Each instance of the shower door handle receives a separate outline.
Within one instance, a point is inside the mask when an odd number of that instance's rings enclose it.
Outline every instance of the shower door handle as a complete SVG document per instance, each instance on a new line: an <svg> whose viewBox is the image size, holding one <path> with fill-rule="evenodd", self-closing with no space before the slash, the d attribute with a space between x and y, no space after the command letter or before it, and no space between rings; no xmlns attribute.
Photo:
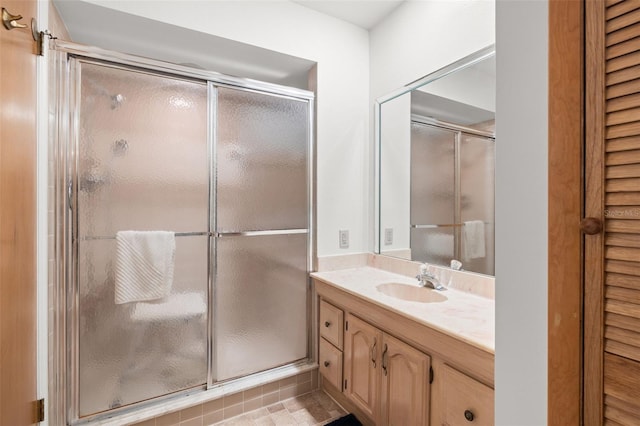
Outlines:
<svg viewBox="0 0 640 426"><path fill-rule="evenodd" d="M73 202L72 204L73 196L73 185L72 181L69 181L67 185L67 195L68 205L70 210L73 210Z"/></svg>

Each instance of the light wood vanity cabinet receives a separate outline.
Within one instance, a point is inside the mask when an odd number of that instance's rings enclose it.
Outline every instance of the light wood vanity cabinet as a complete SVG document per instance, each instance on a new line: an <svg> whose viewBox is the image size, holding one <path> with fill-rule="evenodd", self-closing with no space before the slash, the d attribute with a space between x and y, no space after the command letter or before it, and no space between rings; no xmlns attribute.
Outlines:
<svg viewBox="0 0 640 426"><path fill-rule="evenodd" d="M342 391L349 399L369 417L374 420L377 416L379 372L381 368L381 358L378 345L382 339L382 334L378 329L348 313L345 328L344 386Z"/></svg>
<svg viewBox="0 0 640 426"><path fill-rule="evenodd" d="M319 350L320 354L320 372L327 381L337 388L341 389L343 366L343 355L341 351L323 338L321 338Z"/></svg>
<svg viewBox="0 0 640 426"><path fill-rule="evenodd" d="M383 333L382 343L381 378L381 398L380 411L377 424L398 426L405 425L429 425L429 418L430 382L429 384L430 357L401 341Z"/></svg>
<svg viewBox="0 0 640 426"><path fill-rule="evenodd" d="M343 363L343 342L344 314L342 310L324 301L320 301L320 318L319 370L325 380L338 389L342 391Z"/></svg>
<svg viewBox="0 0 640 426"><path fill-rule="evenodd" d="M443 416L442 425L453 425L494 426L494 390L448 366L444 365L441 372L442 376L442 396L441 400L443 405L442 416Z"/></svg>
<svg viewBox="0 0 640 426"><path fill-rule="evenodd" d="M326 340L324 336L332 333L321 321L320 328L320 372L325 380L333 386L342 391L344 396L371 420L380 425L428 425L430 357L353 315L347 312L344 325L344 380L340 384L339 379L342 375L342 352ZM327 313L343 312L334 306L322 300L320 310L322 318L326 318Z"/></svg>
<svg viewBox="0 0 640 426"><path fill-rule="evenodd" d="M379 306L373 305L355 296L336 290L325 282L315 282L320 298L320 372L323 378L323 387L349 411L353 411L365 425L421 426L431 424L435 426L481 426L494 424L494 392L490 386L493 382L493 356L451 337L442 338L426 326L412 324ZM340 332L331 326L341 323ZM475 379L459 370L478 376Z"/></svg>
<svg viewBox="0 0 640 426"><path fill-rule="evenodd" d="M344 314L342 310L323 300L320 303L320 335L331 344L340 350L342 350L343 342L343 322Z"/></svg>

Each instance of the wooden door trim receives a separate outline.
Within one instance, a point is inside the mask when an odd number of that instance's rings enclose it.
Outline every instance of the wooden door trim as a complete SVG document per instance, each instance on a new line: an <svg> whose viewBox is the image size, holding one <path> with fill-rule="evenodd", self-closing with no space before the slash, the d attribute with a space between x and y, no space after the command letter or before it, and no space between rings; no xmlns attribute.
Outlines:
<svg viewBox="0 0 640 426"><path fill-rule="evenodd" d="M549 157L548 188L548 402L548 425L580 425L581 415L582 288L582 239L579 227L582 211L583 83L583 19L584 1L549 0L549 80L548 153Z"/></svg>
<svg viewBox="0 0 640 426"><path fill-rule="evenodd" d="M37 139L36 46L29 31L20 29L8 30L0 27L0 49L2 56L0 63L0 278L0 425L30 425L36 423L34 404L37 397L37 357L36 224L36 153ZM20 22L28 24L37 14L37 3L32 0L5 0L2 5L8 12L25 16Z"/></svg>
<svg viewBox="0 0 640 426"><path fill-rule="evenodd" d="M584 217L594 217L604 221L604 168L602 162L604 158L605 76L605 10L606 6L604 1L586 1L585 18L585 77L589 84L585 85L585 135L584 186L589 188L584 190L585 204ZM603 420L603 296L604 287L603 233L588 235L584 241L584 305L589 308L584 310L583 363L584 369L583 382L583 425L601 425Z"/></svg>

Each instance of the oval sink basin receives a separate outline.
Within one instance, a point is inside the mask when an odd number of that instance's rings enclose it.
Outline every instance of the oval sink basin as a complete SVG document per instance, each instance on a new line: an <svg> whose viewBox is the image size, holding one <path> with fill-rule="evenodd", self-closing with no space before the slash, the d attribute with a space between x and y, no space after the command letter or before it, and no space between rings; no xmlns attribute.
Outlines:
<svg viewBox="0 0 640 426"><path fill-rule="evenodd" d="M423 303L436 303L446 301L447 297L435 290L401 283L385 283L377 286L376 289L387 296L402 300Z"/></svg>

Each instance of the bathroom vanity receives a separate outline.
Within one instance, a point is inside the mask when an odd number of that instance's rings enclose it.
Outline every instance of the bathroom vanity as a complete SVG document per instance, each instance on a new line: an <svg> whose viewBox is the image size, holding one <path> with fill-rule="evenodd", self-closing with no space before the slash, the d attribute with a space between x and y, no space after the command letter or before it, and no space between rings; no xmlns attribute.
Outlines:
<svg viewBox="0 0 640 426"><path fill-rule="evenodd" d="M492 299L452 288L440 291L419 287L415 279L376 268L367 266L312 274L319 305L319 362L323 388L348 410L354 413L364 424L387 425L494 425L494 303Z"/></svg>

